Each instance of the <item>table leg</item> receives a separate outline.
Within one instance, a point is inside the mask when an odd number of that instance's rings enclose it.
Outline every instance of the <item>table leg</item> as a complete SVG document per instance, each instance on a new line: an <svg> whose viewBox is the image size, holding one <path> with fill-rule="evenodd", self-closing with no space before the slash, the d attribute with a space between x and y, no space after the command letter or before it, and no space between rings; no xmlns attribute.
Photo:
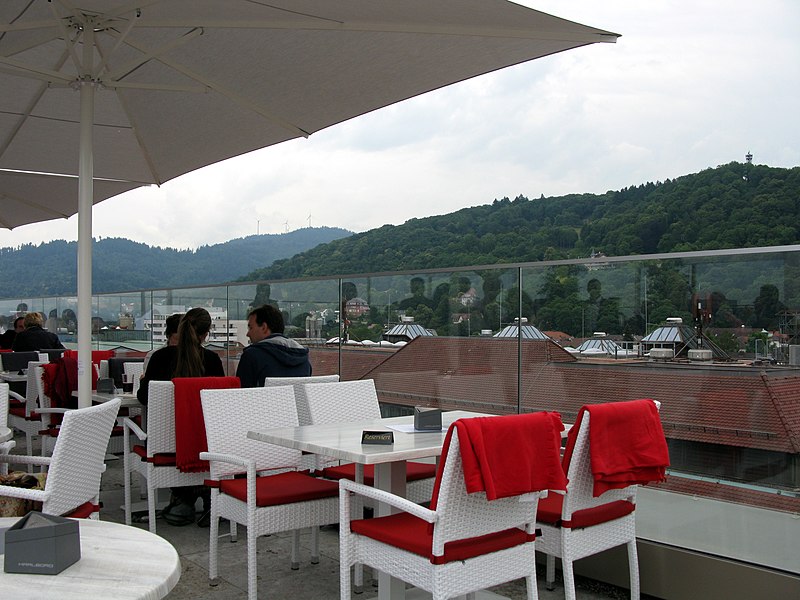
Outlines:
<svg viewBox="0 0 800 600"><path fill-rule="evenodd" d="M406 464L404 460L391 463L378 464L375 468L375 487L403 497L406 497ZM380 571L378 581L379 591L378 600L400 600L405 598L405 583ZM376 516L385 516L395 512L387 505L382 503L377 506Z"/></svg>

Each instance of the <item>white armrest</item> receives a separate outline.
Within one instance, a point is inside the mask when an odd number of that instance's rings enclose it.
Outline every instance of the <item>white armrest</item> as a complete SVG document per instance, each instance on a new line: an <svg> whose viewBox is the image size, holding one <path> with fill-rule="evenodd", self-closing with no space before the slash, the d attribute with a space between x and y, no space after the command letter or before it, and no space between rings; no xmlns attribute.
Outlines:
<svg viewBox="0 0 800 600"><path fill-rule="evenodd" d="M4 485L0 487L0 496L25 499L25 500L42 501L46 500L47 495L44 490L36 490Z"/></svg>
<svg viewBox="0 0 800 600"><path fill-rule="evenodd" d="M51 457L34 456L10 454L6 455L0 454L0 463L30 464L33 465L49 465L51 461Z"/></svg>
<svg viewBox="0 0 800 600"><path fill-rule="evenodd" d="M437 513L421 506L405 498L396 495L345 479L340 479L339 484L340 488L375 500L389 505L411 514L428 522L435 523L438 519Z"/></svg>
<svg viewBox="0 0 800 600"><path fill-rule="evenodd" d="M124 417L121 422L122 426L127 429L133 432L141 442L147 439L147 434L133 421L128 417Z"/></svg>

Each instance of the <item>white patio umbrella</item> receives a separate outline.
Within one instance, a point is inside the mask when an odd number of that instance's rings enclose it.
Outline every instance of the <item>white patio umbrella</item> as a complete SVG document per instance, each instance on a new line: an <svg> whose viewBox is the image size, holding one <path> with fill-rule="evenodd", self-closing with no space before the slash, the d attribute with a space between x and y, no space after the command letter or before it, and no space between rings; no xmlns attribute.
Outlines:
<svg viewBox="0 0 800 600"><path fill-rule="evenodd" d="M0 4L0 168L77 176L79 180L78 271L79 404L90 404L91 313L91 211L94 178L130 182L131 186L164 182L194 169L263 147L310 134L353 117L464 79L572 48L598 42L614 42L618 35L561 19L501 0L92 0L3 0Z"/></svg>

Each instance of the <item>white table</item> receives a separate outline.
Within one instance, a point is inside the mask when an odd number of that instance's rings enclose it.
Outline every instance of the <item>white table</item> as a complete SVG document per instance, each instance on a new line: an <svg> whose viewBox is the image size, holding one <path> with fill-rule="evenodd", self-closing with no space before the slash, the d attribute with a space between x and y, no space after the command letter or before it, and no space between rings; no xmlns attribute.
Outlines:
<svg viewBox="0 0 800 600"><path fill-rule="evenodd" d="M132 393L101 393L94 391L92 393L92 401L95 403L104 403L116 398L120 398L122 401L120 407L135 407L139 408L143 406L136 395ZM78 397L78 390L72 392L72 397Z"/></svg>
<svg viewBox="0 0 800 600"><path fill-rule="evenodd" d="M442 431L405 433L390 429L388 425L413 423L413 417L409 416L353 423L316 425L248 432L248 438L365 465L375 465L375 487L402 496L406 494L406 460L436 457L441 455L443 444L449 425L457 419L490 415L465 411L450 411L442 414L443 427ZM405 598L405 583L381 573L379 577L379 600ZM361 445L361 435L364 430L394 431L394 445ZM379 504L378 516L389 514L389 507Z"/></svg>
<svg viewBox="0 0 800 600"><path fill-rule="evenodd" d="M11 428L4 426L0 426L0 443L5 442L13 438L13 432Z"/></svg>
<svg viewBox="0 0 800 600"><path fill-rule="evenodd" d="M0 569L0 589L4 598L27 599L56 598L60 600L84 600L112 598L116 600L155 600L163 598L172 590L179 580L181 573L180 560L174 547L164 539L147 531L111 522L80 519L81 559L57 575L34 575L5 573ZM18 518L1 518L0 527L7 528L16 522Z"/></svg>

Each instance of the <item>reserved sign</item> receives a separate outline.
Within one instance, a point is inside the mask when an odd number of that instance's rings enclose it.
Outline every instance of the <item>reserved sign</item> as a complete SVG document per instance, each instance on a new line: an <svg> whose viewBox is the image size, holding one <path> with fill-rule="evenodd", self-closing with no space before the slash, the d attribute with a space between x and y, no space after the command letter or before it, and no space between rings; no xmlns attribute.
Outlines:
<svg viewBox="0 0 800 600"><path fill-rule="evenodd" d="M368 444L391 445L394 443L393 431L365 431L362 432L361 444Z"/></svg>

